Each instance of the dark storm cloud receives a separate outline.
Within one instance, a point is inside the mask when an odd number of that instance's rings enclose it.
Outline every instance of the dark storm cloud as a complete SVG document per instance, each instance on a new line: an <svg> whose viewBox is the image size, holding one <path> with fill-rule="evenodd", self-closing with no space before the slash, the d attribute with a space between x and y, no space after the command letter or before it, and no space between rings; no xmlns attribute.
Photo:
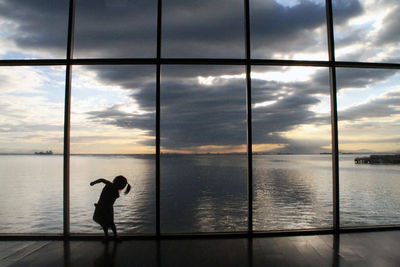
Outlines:
<svg viewBox="0 0 400 267"><path fill-rule="evenodd" d="M334 0L333 3L333 16L335 25L342 25L347 23L350 18L355 17L361 15L364 11L360 3L360 0Z"/></svg>
<svg viewBox="0 0 400 267"><path fill-rule="evenodd" d="M101 111L94 111L86 113L91 116L88 118L92 121L104 124L117 126L123 128L144 130L148 131L150 135L154 135L155 129L154 131L155 123L155 113L141 114L134 114L118 110L118 106L113 106Z"/></svg>
<svg viewBox="0 0 400 267"><path fill-rule="evenodd" d="M156 23L157 1L153 0L132 0L120 1L102 0L78 0L76 4L75 29L75 56L81 57L155 57L156 53Z"/></svg>
<svg viewBox="0 0 400 267"><path fill-rule="evenodd" d="M333 18L335 27L342 26L346 25L349 19L362 15L364 11L361 5L359 0L334 0L333 3ZM352 30L351 34L344 38L335 36L335 44L336 48L345 47L365 38L365 31L361 29L356 29L356 30L349 28L349 30Z"/></svg>
<svg viewBox="0 0 400 267"><path fill-rule="evenodd" d="M384 26L380 31L378 35L378 37L379 43L388 44L396 43L397 44L400 40L400 35L399 18L398 18L400 10L400 4L396 3L398 4L393 4L391 10L388 15L384 18Z"/></svg>
<svg viewBox="0 0 400 267"><path fill-rule="evenodd" d="M167 149L179 149L192 148L204 145L240 145L246 143L246 95L244 79L240 78L217 81L212 86L201 85L193 77L195 73L202 71L202 67L173 67L165 69L161 90L161 130L162 146ZM283 83L261 81L254 78L253 83L253 104L274 100L278 100L275 104L265 107L253 108L253 144L287 144L286 152L298 149L303 152L311 150L315 151L315 146L322 146L318 143L299 144L280 136L280 132L288 131L301 124L329 124L329 118L319 118L308 108L320 102L312 94L321 92L320 84L313 81L282 84ZM115 106L106 110L97 112L91 112L91 119L103 123L130 129L147 129L153 136L155 128L154 113L145 115L133 114L117 111L119 107ZM151 90L137 90L132 97L144 106L154 107L154 95L150 97L146 94ZM178 76L179 68L185 69L185 73L191 73L190 77ZM214 73L217 77L224 74L224 70Z"/></svg>
<svg viewBox="0 0 400 267"><path fill-rule="evenodd" d="M312 76L310 80L305 82L301 81L297 81L291 82L286 84L286 87L296 88L297 91L301 92L301 94L316 95L316 94L329 96L330 94L329 74L329 70L326 68L321 68L316 70L316 71Z"/></svg>
<svg viewBox="0 0 400 267"><path fill-rule="evenodd" d="M281 137L273 133L285 132L292 129L297 126L303 124L314 124L317 120L314 112L308 110L311 106L320 103L317 98L311 96L298 94L296 95L291 95L279 100L275 103L264 107L260 107L253 109L253 144L259 144L268 143L275 144L286 143L290 140L285 140Z"/></svg>
<svg viewBox="0 0 400 267"><path fill-rule="evenodd" d="M75 57L154 57L156 50L156 21L157 1L141 0L112 1L90 0L78 0L76 4L75 29ZM163 57L244 57L244 17L242 0L230 1L219 1L209 0L197 1L169 0L163 2ZM252 38L255 49L264 49L263 55L277 52L283 53L305 49L315 41L313 30L325 24L325 14L324 5L318 5L311 1L304 1L293 7L284 7L272 1L268 1L262 4L253 3L251 12ZM43 1L37 0L10 0L3 3L0 11L2 16L18 24L16 42L20 47L65 49L68 1L64 0ZM358 11L357 1L351 1L348 8L339 8L336 14L344 22ZM317 36L322 40L326 36Z"/></svg>
<svg viewBox="0 0 400 267"><path fill-rule="evenodd" d="M150 112L155 112L156 76L155 67L151 66L88 66L87 69L91 71L95 71L97 79L110 86L117 86L129 92L129 96L139 105L141 111Z"/></svg>
<svg viewBox="0 0 400 267"><path fill-rule="evenodd" d="M67 37L68 1L64 0L44 1L40 0L14 0L10 1L0 1L0 16L16 23L16 33L12 37L18 46L24 49L32 49L44 51L52 50L58 56L65 57L65 53Z"/></svg>
<svg viewBox="0 0 400 267"><path fill-rule="evenodd" d="M346 111L339 112L338 117L339 115L339 120L348 120L352 121L360 119L375 118L385 118L394 115L400 114L400 91L395 91L387 94L383 97L378 98L368 102L364 104L358 105L345 110Z"/></svg>
<svg viewBox="0 0 400 267"><path fill-rule="evenodd" d="M255 3L251 13L251 25L253 56L260 57L270 57L275 53L287 53L304 51L309 47L315 45L316 39L321 40L326 36L315 36L311 31L321 26L325 25L325 6L316 4L310 1L304 1L300 4L290 8L282 6L270 0L269 4L263 3Z"/></svg>
<svg viewBox="0 0 400 267"><path fill-rule="evenodd" d="M389 69L383 69L385 70L377 69L368 69L346 68L337 68L337 86L339 91L346 88L358 88L362 89L368 85L372 85L380 81L383 81L388 79L392 76L396 74L399 70Z"/></svg>
<svg viewBox="0 0 400 267"><path fill-rule="evenodd" d="M162 55L165 57L221 57L244 58L244 22L243 1L239 0L223 1L212 1L208 0L202 1L172 0L163 1L163 44ZM229 49L226 48L229 43Z"/></svg>
<svg viewBox="0 0 400 267"><path fill-rule="evenodd" d="M226 84L209 86L201 86L196 83L190 84L183 84L178 81L165 83L162 85L161 106L161 136L163 137L162 146L166 148L191 147L202 145L238 145L246 143L246 94L244 80L236 80Z"/></svg>

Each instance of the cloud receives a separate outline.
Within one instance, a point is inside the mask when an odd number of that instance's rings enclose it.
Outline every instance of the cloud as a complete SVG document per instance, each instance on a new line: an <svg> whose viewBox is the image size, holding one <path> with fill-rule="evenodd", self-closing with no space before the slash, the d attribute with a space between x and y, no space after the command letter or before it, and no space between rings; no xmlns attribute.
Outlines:
<svg viewBox="0 0 400 267"><path fill-rule="evenodd" d="M362 89L369 85L377 84L378 82L387 80L398 72L397 70L393 69L373 69L341 68L337 68L337 87L339 91L348 88L353 88L351 89L357 88Z"/></svg>
<svg viewBox="0 0 400 267"><path fill-rule="evenodd" d="M135 129L140 130L144 130L151 135L155 135L155 113L145 114L134 114L120 111L114 106L105 110L99 111L92 111L87 113L89 116L88 120L97 123L109 125L113 125L122 128Z"/></svg>
<svg viewBox="0 0 400 267"><path fill-rule="evenodd" d="M400 28L398 24L398 15L400 11L400 5L398 4L392 4L390 12L388 14L384 19L384 26L379 32L377 36L378 42L384 44L397 45L398 47L398 43L400 40Z"/></svg>
<svg viewBox="0 0 400 267"><path fill-rule="evenodd" d="M243 58L245 39L243 1L237 0L228 2L224 1L205 0L200 2L177 0L163 1L163 15L162 54L166 57L226 57ZM75 41L75 57L155 57L156 49L156 22L157 2L143 0L119 1L117 5L108 1L86 0L76 2ZM271 57L275 54L291 55L304 51L326 50L325 9L324 4L306 0L292 7L283 6L273 1L254 1L251 6L251 16L253 56ZM25 0L3 0L0 9L0 16L17 24L15 32L11 37L22 50L56 51L57 57L65 56L67 29L67 20L68 0L55 0L48 2ZM339 9L337 15L342 22L355 14L358 2L352 1L349 9Z"/></svg>
<svg viewBox="0 0 400 267"><path fill-rule="evenodd" d="M336 0L334 1L333 2L333 16L335 25L339 26L340 25L344 25L349 22L349 20L362 14L364 11L360 1L358 0Z"/></svg>
<svg viewBox="0 0 400 267"><path fill-rule="evenodd" d="M75 56L80 58L103 57L155 57L156 51L156 22L157 2L144 0L120 1L116 4L111 1L85 0L83 1L77 1L76 7L75 36Z"/></svg>
<svg viewBox="0 0 400 267"><path fill-rule="evenodd" d="M386 118L391 116L400 114L400 90L388 92L382 96L372 99L366 103L360 104L349 108L343 111L339 112L339 120L344 121L353 121L361 119L365 119L372 120L382 118ZM371 126L371 121L368 122Z"/></svg>
<svg viewBox="0 0 400 267"><path fill-rule="evenodd" d="M162 143L163 147L173 148L185 146L214 145L240 145L246 143L246 105L244 80L231 82L227 85L213 86L208 87L197 84L193 84L189 86L180 84L179 82L170 82L162 86L161 111L161 136L164 138Z"/></svg>
<svg viewBox="0 0 400 267"><path fill-rule="evenodd" d="M398 1L355 1L334 1L334 10L336 59L349 61L374 62L398 62L400 49L396 43L399 39L398 21L396 15L400 8ZM352 14L346 19L341 19L338 11L346 9Z"/></svg>
<svg viewBox="0 0 400 267"><path fill-rule="evenodd" d="M273 1L256 1L252 7L251 17L252 49L252 57L271 58L276 58L275 54L282 54L285 56L290 56L294 54L313 49L319 51L324 50L326 53L326 39L325 6L311 1L303 1L299 4L292 7L288 7L282 6ZM314 31L321 27L322 31Z"/></svg>
<svg viewBox="0 0 400 267"><path fill-rule="evenodd" d="M163 148L167 150L188 149L194 150L199 147L234 146L239 146L246 143L246 93L244 76L242 67L236 67L236 73L230 68L232 75L225 75L224 67L213 71L214 78L209 78L207 83L203 83L194 75L198 73L204 74L204 66L176 66L164 69L162 77L161 96L161 143ZM325 85L320 85L321 78L316 82L310 81L283 83L253 79L253 104L273 100L277 102L266 107L253 108L253 140L255 144L284 144L288 147L296 143L281 134L303 124L326 125L329 121L329 117L320 118L309 108L320 103L319 98L313 94L328 94L327 72L321 76L325 75ZM135 114L123 112L116 105L101 111L89 112L90 120L127 129L144 129L154 134L155 128L154 113ZM142 106L154 107L154 96L148 97L150 90L144 89L138 90L137 85L130 96ZM308 151L313 146L310 141ZM184 73L179 77L180 69ZM300 147L300 143L295 146Z"/></svg>
<svg viewBox="0 0 400 267"><path fill-rule="evenodd" d="M22 53L27 54L28 51L35 54L33 57L43 54L50 58L59 57L65 57L66 44L67 38L68 10L68 1L61 0L47 1L14 0L10 1L4 0L0 2L0 16L9 22L13 22L14 28L11 32L5 32L11 40L15 43Z"/></svg>

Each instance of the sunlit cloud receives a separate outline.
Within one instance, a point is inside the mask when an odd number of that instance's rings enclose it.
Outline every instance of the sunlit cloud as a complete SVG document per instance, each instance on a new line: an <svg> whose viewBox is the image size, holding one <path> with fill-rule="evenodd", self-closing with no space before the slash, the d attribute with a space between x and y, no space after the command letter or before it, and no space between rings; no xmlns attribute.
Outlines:
<svg viewBox="0 0 400 267"><path fill-rule="evenodd" d="M280 71L273 71L257 72L253 71L251 75L253 77L251 78L267 81L273 81L285 83L296 82L305 82L310 80L312 76L316 71L314 68L300 67L289 67L285 68L281 68L283 69Z"/></svg>
<svg viewBox="0 0 400 267"><path fill-rule="evenodd" d="M330 113L331 111L331 109L330 96L324 95L320 94L322 95L315 95L313 96L319 99L319 103L310 107L309 110L315 113L317 115L315 116L322 115L326 115Z"/></svg>
<svg viewBox="0 0 400 267"><path fill-rule="evenodd" d="M299 125L295 127L289 131L280 133L276 133L286 138L291 140L306 141L314 142L318 140L323 141L327 143L330 143L331 139L331 126L329 125L318 125L307 124L303 125Z"/></svg>
<svg viewBox="0 0 400 267"><path fill-rule="evenodd" d="M32 153L39 150L53 150L58 153L62 153L62 141L64 122L64 91L63 80L65 76L64 68L56 67L2 67L0 70L0 111L2 115L0 118L0 144L1 152L18 153Z"/></svg>
<svg viewBox="0 0 400 267"><path fill-rule="evenodd" d="M273 100L269 101L265 101L260 103L255 103L257 104L253 105L253 108L266 107L277 103L277 100Z"/></svg>
<svg viewBox="0 0 400 267"><path fill-rule="evenodd" d="M252 148L253 152L255 153L266 152L270 152L281 149L285 148L288 145L286 144L254 144Z"/></svg>
<svg viewBox="0 0 400 267"><path fill-rule="evenodd" d="M223 85L229 83L231 79L243 79L247 76L244 73L242 74L234 75L230 75L210 76L205 77L201 76L199 76L198 75L197 80L200 85L208 86Z"/></svg>

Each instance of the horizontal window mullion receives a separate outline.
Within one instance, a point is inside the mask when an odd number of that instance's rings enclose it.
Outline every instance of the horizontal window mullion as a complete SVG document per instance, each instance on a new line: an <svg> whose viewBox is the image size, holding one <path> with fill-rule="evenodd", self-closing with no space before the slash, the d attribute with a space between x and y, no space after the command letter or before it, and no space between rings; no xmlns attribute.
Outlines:
<svg viewBox="0 0 400 267"><path fill-rule="evenodd" d="M244 59L223 59L217 58L213 59L185 58L164 58L160 59L152 58L99 58L95 59L39 59L17 60L0 60L0 66L41 66L64 65L154 65L158 64L165 65L241 65L246 66L248 63L253 66L302 66L325 67L336 67L359 68L392 69L400 69L400 64L396 63L374 63L362 62L340 61L318 61L296 60L281 60L259 59L252 59L248 60Z"/></svg>

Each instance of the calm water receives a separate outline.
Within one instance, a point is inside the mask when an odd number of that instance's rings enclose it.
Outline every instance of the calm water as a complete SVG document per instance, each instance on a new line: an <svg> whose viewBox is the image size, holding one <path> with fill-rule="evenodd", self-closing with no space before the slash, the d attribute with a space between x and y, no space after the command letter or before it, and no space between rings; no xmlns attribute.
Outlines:
<svg viewBox="0 0 400 267"><path fill-rule="evenodd" d="M247 158L242 155L170 155L161 157L161 231L168 233L191 232L247 231ZM304 229L329 227L332 223L332 198L331 157L327 155L253 155L254 190L254 230ZM115 175L124 174L133 186L133 192L127 195L121 194L115 205L115 220L120 231L127 233L155 233L155 160L153 156L94 156L71 156L71 233L101 233L100 227L92 221L93 210L103 186L100 184L90 187L89 182L98 178L112 179ZM0 233L61 233L63 212L62 185L62 156L10 155L0 155L0 162ZM353 160L358 155L340 155L340 193L342 225L349 226L400 224L400 165L355 165Z"/></svg>

